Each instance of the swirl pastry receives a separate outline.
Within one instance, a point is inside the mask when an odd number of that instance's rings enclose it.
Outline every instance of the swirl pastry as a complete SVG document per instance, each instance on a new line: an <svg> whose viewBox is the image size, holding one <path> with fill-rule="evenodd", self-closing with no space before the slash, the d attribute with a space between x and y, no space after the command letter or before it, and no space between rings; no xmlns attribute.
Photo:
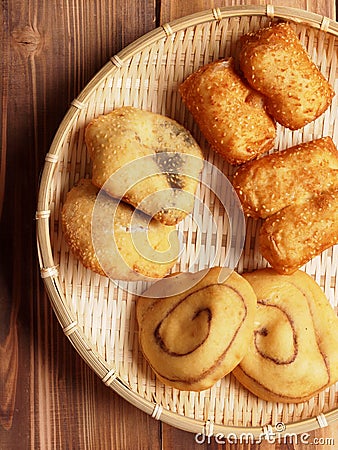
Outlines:
<svg viewBox="0 0 338 450"><path fill-rule="evenodd" d="M179 253L179 243L177 233L174 226L166 226L149 218L139 211L134 211L130 205L119 203L103 192L99 193L99 189L92 184L90 180L83 179L68 192L62 211L62 223L65 240L75 257L79 259L84 266L102 275L121 280L139 280L145 277L158 278L165 276L175 263Z"/></svg>
<svg viewBox="0 0 338 450"><path fill-rule="evenodd" d="M274 117L276 121L288 128L295 130L301 128L321 115L330 105L334 94L334 90L314 63L313 63L290 25L286 23L279 23L266 28L260 29L256 32L248 34L242 37L242 46L239 58L242 71L249 84L266 97L265 104L268 112Z"/></svg>
<svg viewBox="0 0 338 450"><path fill-rule="evenodd" d="M298 271L290 276L279 275L272 269L263 269L245 275L246 280L251 284L257 296L258 303L254 331L248 352L233 372L235 376L245 387L258 396L268 401L289 402L293 403L305 401L321 391L338 380L338 319L321 289L315 281L304 272Z"/></svg>
<svg viewBox="0 0 338 450"><path fill-rule="evenodd" d="M249 162L238 169L233 178L233 184L241 202L245 213L249 216L256 218L266 218L294 202L301 202L316 194L338 187L338 152L330 136L297 145L283 151L264 156L254 161Z"/></svg>
<svg viewBox="0 0 338 450"><path fill-rule="evenodd" d="M244 355L252 334L256 302L256 297L249 283L234 271L229 277L223 277L224 269L213 268L202 273L204 276L191 285L190 277L197 274L180 274L161 280L151 287L151 295L147 292L137 300L137 317L139 325L139 339L142 352L157 376L162 382L178 389L199 391L208 388L234 368ZM180 289L178 293L164 298L162 292L170 293L177 285ZM185 281L190 286L184 290ZM162 294L162 298L158 297L157 293ZM156 291L154 298L150 296Z"/></svg>
<svg viewBox="0 0 338 450"><path fill-rule="evenodd" d="M180 85L179 90L183 100L190 111L205 137L213 149L219 153L231 164L240 164L256 157L272 148L276 134L276 130L274 122L265 111L261 95L256 92L241 79L235 71L233 59L226 60L220 60L201 67L198 71L192 74Z"/></svg>
<svg viewBox="0 0 338 450"><path fill-rule="evenodd" d="M259 241L259 248L262 255L278 273L290 274L326 249L338 243L338 190L333 190L314 196L303 202L291 204L265 220L260 230Z"/></svg>
<svg viewBox="0 0 338 450"><path fill-rule="evenodd" d="M131 107L125 106L116 109L91 121L86 128L85 138L92 162L92 181L97 187L102 188L113 197L121 199L154 218L167 225L173 225L177 223L193 210L194 197L203 165L203 153L189 131L172 119L161 115Z"/></svg>

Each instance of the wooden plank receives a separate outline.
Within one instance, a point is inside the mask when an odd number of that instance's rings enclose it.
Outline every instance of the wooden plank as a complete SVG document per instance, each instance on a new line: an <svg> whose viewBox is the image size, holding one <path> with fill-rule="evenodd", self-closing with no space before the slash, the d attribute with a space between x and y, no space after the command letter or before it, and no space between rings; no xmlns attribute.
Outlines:
<svg viewBox="0 0 338 450"><path fill-rule="evenodd" d="M0 449L109 448L159 448L160 438L153 442L153 436L159 436L160 424L127 403L105 386L83 362L70 345L55 318L45 294L37 269L34 216L38 181L44 158L59 123L72 100L106 61L124 46L154 27L155 8L151 2L131 0L85 2L81 0L37 0L27 1L12 0L1 2L3 63L5 76L2 80L2 143L9 143L6 158L6 192L0 232L1 260L0 301L0 353L0 445Z"/></svg>
<svg viewBox="0 0 338 450"><path fill-rule="evenodd" d="M336 7L334 1L299 0L269 1L251 0L249 3L242 0L216 0L211 2L207 0L197 0L182 2L166 0L161 1L160 18L161 24L172 21L173 20L197 12L223 6L236 6L248 4L257 5L271 4L302 9L314 12L335 19L336 15Z"/></svg>
<svg viewBox="0 0 338 450"><path fill-rule="evenodd" d="M35 246L34 219L37 185L44 158L57 127L72 100L105 62L127 44L156 26L187 14L216 6L242 4L242 2L195 0L187 2L167 0L158 1L136 0L62 0L5 0L1 2L2 74L0 88L2 95L1 122L2 162L0 170L0 202L5 195L0 227L0 447L5 450L16 449L122 449L199 449L204 448L253 449L292 448L291 445L272 446L267 444L244 446L219 445L215 440L201 444L196 443L194 435L157 422L128 403L108 389L84 363L67 340L53 314L38 273ZM335 15L334 3L325 1L285 0L282 4L307 8L331 17ZM334 426L311 433L308 443L317 438L338 440L338 430ZM301 443L292 446L298 450L310 448ZM5 192L1 188L6 173ZM319 448L336 448L328 444Z"/></svg>

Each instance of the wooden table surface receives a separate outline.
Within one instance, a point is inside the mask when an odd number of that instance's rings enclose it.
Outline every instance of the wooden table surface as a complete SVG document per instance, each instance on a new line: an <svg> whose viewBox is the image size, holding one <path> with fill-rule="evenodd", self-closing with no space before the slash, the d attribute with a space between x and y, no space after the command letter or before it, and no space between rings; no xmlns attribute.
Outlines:
<svg viewBox="0 0 338 450"><path fill-rule="evenodd" d="M155 420L128 403L104 385L79 357L63 333L54 315L39 275L36 250L34 217L39 179L45 157L57 128L69 105L91 78L111 57L132 41L159 25L188 14L214 7L245 4L240 0L37 0L2 0L1 7L2 78L0 86L2 95L1 116L0 214L1 218L0 243L0 449L63 449L124 449L195 449L199 448L256 449L338 449L338 423L310 433L307 443L297 442L275 445L267 443L240 445L211 441L210 445L196 443L194 434L179 430ZM273 4L303 8L335 19L336 9L334 0L276 0ZM261 4L266 2L257 0L246 3Z"/></svg>

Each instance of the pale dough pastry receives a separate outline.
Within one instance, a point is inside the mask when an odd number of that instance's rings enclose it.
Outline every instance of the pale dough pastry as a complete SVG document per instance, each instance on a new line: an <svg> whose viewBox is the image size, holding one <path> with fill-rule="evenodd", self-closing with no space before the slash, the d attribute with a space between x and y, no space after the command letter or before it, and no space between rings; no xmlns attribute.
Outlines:
<svg viewBox="0 0 338 450"><path fill-rule="evenodd" d="M67 197L62 209L62 223L65 240L73 254L86 267L97 273L119 280L145 280L164 277L176 262L179 254L179 244L177 232L174 226L166 226L155 220L151 220L145 215L122 202L118 202L103 192L99 193L99 189L92 184L90 180L83 179L67 193Z"/></svg>
<svg viewBox="0 0 338 450"><path fill-rule="evenodd" d="M255 327L248 350L245 356L233 372L236 378L249 390L264 400L271 401L296 403L307 400L331 385L338 381L338 318L318 284L306 272L298 271L289 276L280 275L271 269L264 269L243 275L253 288L257 296L258 305L255 320Z"/></svg>
<svg viewBox="0 0 338 450"><path fill-rule="evenodd" d="M178 389L199 391L210 387L234 368L243 357L251 339L256 303L256 297L249 283L238 274L234 272L223 280L224 269L216 267L203 272L204 276L191 286L190 279L197 274L179 274L163 279L150 288L162 296L152 298L147 292L137 300L137 316L139 327L139 339L141 348L145 357L158 378L164 383ZM182 288L181 276L189 283L188 289ZM180 289L177 294L169 295L177 285Z"/></svg>

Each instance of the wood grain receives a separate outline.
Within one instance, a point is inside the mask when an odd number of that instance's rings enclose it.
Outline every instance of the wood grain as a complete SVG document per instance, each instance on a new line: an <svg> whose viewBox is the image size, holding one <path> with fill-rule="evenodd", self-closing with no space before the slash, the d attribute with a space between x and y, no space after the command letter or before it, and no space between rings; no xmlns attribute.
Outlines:
<svg viewBox="0 0 338 450"><path fill-rule="evenodd" d="M10 1L1 3L2 24L8 44L4 49L4 65L11 76L3 79L2 92L3 104L2 143L11 143L6 155L6 191L1 226L1 324L0 348L1 364L0 396L1 406L0 449L17 449L19 441L22 449L112 448L117 441L116 448L159 448L158 440L152 441L151 436L158 435L160 425L124 401L104 385L81 360L65 338L46 297L37 268L34 222L37 187L43 160L58 125L72 100L107 60L124 46L154 27L154 5L149 2L137 2L137 16L134 1L119 2L101 1L96 2L68 1Z"/></svg>
<svg viewBox="0 0 338 450"><path fill-rule="evenodd" d="M299 0L268 1L252 0L248 2L244 2L241 0L215 0L211 1L205 0L198 0L182 2L175 2L169 0L161 1L161 8L160 15L161 23L165 23L171 20L187 15L192 14L195 12L205 10L209 8L213 8L225 6L237 6L246 4L257 5L262 5L271 4L302 9L314 12L334 19L336 16L335 2Z"/></svg>
<svg viewBox="0 0 338 450"><path fill-rule="evenodd" d="M90 79L109 58L138 37L161 24L190 13L217 6L245 4L243 1L219 1L197 0L182 2L178 0L62 0L2 0L1 5L1 21L2 75L0 87L2 97L1 112L0 197L0 362L0 449L118 449L213 449L220 448L244 450L291 449L301 450L315 447L299 443L271 445L267 443L235 445L212 441L198 444L193 434L178 430L154 420L125 401L104 385L79 357L63 333L55 317L45 293L38 270L35 240L35 223L34 219L38 183L44 159L56 130L70 103ZM335 5L333 1L286 0L273 2L311 10L335 18ZM311 433L308 442L313 442L317 438L333 438L338 446L338 433L336 425ZM336 448L328 444L317 448L330 449ZM252 0L251 4L266 3Z"/></svg>

